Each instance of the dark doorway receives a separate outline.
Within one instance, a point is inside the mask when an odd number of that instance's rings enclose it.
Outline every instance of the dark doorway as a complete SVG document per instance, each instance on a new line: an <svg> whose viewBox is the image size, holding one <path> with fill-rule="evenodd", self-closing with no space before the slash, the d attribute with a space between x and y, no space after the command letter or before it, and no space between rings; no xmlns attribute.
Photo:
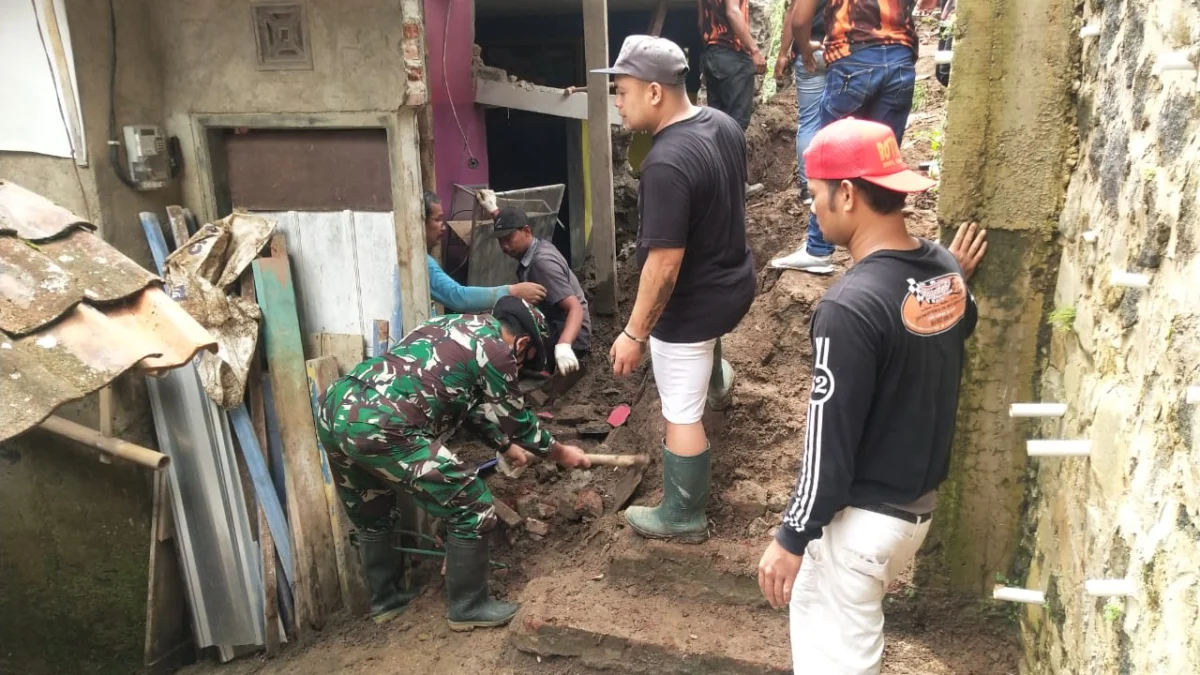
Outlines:
<svg viewBox="0 0 1200 675"><path fill-rule="evenodd" d="M578 121L518 110L491 109L486 112L489 171L490 184L494 190L501 191L556 184L568 185L567 125ZM565 191L559 214L564 227L555 227L553 242L570 261L570 191Z"/></svg>

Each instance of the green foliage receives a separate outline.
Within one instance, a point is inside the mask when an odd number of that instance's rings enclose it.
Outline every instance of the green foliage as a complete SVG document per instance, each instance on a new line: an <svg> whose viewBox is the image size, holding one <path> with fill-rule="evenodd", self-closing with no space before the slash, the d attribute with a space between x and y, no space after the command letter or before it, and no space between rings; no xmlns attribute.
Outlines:
<svg viewBox="0 0 1200 675"><path fill-rule="evenodd" d="M1074 321L1076 317L1076 309L1072 306L1055 308L1048 316L1048 322L1056 332L1068 332L1072 329Z"/></svg>

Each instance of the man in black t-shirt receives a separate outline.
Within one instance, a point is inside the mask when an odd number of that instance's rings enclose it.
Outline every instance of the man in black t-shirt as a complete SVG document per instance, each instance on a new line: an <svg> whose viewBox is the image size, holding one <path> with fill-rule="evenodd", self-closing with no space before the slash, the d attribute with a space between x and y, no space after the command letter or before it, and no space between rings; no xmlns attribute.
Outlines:
<svg viewBox="0 0 1200 675"><path fill-rule="evenodd" d="M937 489L948 475L966 341L974 330L978 311L965 279L986 250L983 235L967 228L969 242L957 237L951 249L908 235L903 214L906 193L924 191L936 183L906 168L892 130L882 123L846 118L821 129L804 155L814 196L813 210L826 240L848 248L855 265L825 293L812 316L813 375L807 419L806 446L795 491L776 534L759 563L759 585L773 608L789 605L792 654L796 671L837 674L879 673L883 650L883 598L889 583L907 568L928 532Z"/></svg>
<svg viewBox="0 0 1200 675"><path fill-rule="evenodd" d="M745 136L736 121L720 111L693 106L683 86L689 66L681 49L671 41L644 35L627 38L613 68L597 71L616 75L616 105L628 129L654 133L653 145L643 163L639 191L640 222L637 249L641 273L638 294L628 322L610 351L616 375L627 375L639 366L648 342L667 430L663 449L664 498L657 508L629 507L625 517L633 529L643 536L700 543L708 537L705 509L710 491L710 452L701 419L712 380L714 393L727 396L733 370L714 354L719 337L733 329L750 308L756 288L753 260L746 241L743 187L747 171Z"/></svg>

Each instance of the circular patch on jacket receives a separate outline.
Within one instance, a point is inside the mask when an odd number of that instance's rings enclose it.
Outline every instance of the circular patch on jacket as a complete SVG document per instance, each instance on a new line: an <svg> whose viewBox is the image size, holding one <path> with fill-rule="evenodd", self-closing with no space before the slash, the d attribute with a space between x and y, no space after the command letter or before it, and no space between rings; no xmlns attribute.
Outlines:
<svg viewBox="0 0 1200 675"><path fill-rule="evenodd" d="M959 273L950 273L920 282L908 278L908 293L903 301L901 310L903 322L908 331L918 335L927 336L937 335L954 327L966 314L968 299L965 282Z"/></svg>

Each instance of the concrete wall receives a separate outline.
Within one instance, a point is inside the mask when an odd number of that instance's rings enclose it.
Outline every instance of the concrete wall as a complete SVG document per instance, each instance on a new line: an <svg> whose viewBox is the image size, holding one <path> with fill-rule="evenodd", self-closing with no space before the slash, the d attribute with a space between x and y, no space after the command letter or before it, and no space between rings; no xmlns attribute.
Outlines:
<svg viewBox="0 0 1200 675"><path fill-rule="evenodd" d="M1050 300L1057 258L1057 222L1068 174L1066 166L1073 142L1071 82L1074 78L1078 28L1073 25L1075 6L1072 0L961 0L958 5L953 67L948 98L939 217L947 243L959 223L975 219L988 230L989 255L970 284L980 307L980 322L968 347L950 476L940 491L939 506L919 573L937 583L979 595L989 594L996 573L1006 574L1014 564L1024 492L1026 428L1007 415L1010 403L1038 400L1039 355L1049 334L1042 320Z"/></svg>
<svg viewBox="0 0 1200 675"><path fill-rule="evenodd" d="M1200 410L1185 401L1185 387L1200 385L1200 284L1200 109L1196 72L1153 74L1155 64L1166 52L1190 47L1194 64L1200 40L1200 8L1195 3L1171 0L1118 3L1089 0L1082 5L1082 21L1103 27L1100 37L1083 41L1077 109L1081 148L1058 226L1064 245L1054 294L1055 324L1042 386L1042 400L1068 403L1066 418L1029 430L1045 438L1083 438L1092 440L1091 459L1044 459L1032 463L1025 545L1032 556L1028 575L1015 581L1047 591L1047 606L1021 612L1026 648L1025 673L1197 673L1200 665ZM1082 595L1085 579L1126 578L1134 581L1136 597L1111 603ZM1110 274L1113 268L1150 275L1152 285L1143 291L1113 287ZM1098 235L1094 244L1082 239L1088 230Z"/></svg>
<svg viewBox="0 0 1200 675"><path fill-rule="evenodd" d="M142 660L149 537L149 479L145 471L115 464L100 464L95 453L48 434L32 433L0 446L0 597L0 671L36 675L67 672L136 673ZM73 160L22 153L0 153L0 175L39 193L97 224L103 237L138 263L153 268L137 215L140 210L156 211L165 219L165 206L179 201L178 187L140 194L122 185L108 162L109 76L112 44L107 3L84 0L65 1L75 57L90 165L77 168ZM117 124L162 124L162 72L150 42L135 37L149 34L149 0L123 0L115 4L119 40L116 108ZM115 383L114 432L124 439L155 448L149 406L141 377L126 377ZM97 396L61 408L59 414L94 428L100 426Z"/></svg>
<svg viewBox="0 0 1200 675"><path fill-rule="evenodd" d="M152 30L163 72L163 110L169 132L181 138L185 160L182 188L184 200L203 217L218 217L215 206L205 200L203 186L205 166L197 166L197 153L204 140L195 136L192 116L222 114L322 114L377 112L394 115L400 107L424 104L428 97L422 54L421 8L418 0L315 0L304 3L312 63L312 70L259 70L250 0L215 0L199 3L188 0L161 0L152 4Z"/></svg>

